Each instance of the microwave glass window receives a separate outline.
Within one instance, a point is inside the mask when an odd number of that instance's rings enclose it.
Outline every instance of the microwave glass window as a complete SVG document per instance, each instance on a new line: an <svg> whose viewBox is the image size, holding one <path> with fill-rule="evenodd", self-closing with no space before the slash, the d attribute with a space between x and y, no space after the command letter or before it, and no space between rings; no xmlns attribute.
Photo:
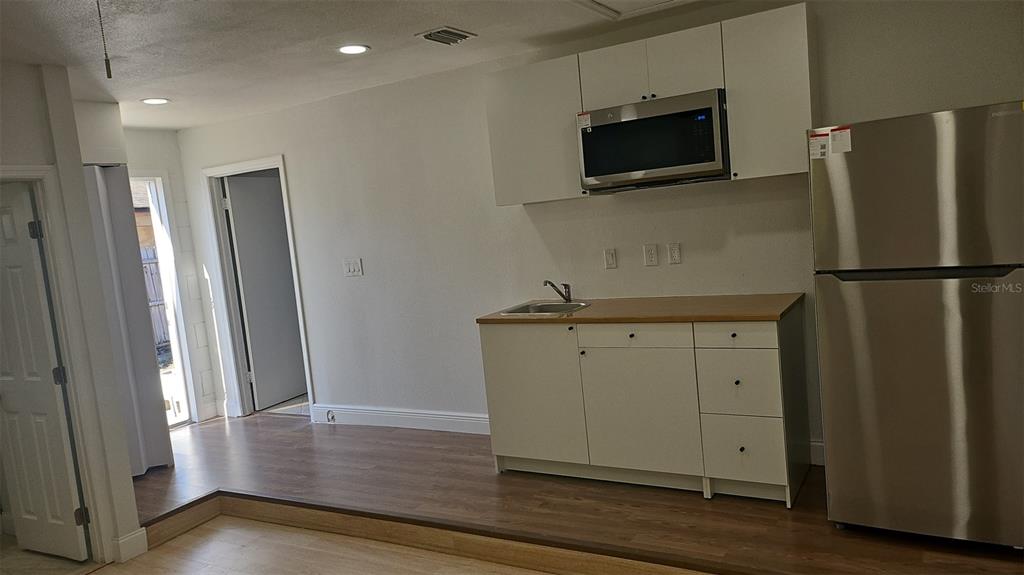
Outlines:
<svg viewBox="0 0 1024 575"><path fill-rule="evenodd" d="M585 177L591 177L704 163L716 161L714 125L711 107L584 128L581 134Z"/></svg>

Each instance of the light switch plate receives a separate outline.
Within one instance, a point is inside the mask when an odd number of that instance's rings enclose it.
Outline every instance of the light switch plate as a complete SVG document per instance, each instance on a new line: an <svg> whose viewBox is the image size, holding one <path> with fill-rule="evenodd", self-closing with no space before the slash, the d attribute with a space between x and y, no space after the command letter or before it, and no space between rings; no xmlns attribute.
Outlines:
<svg viewBox="0 0 1024 575"><path fill-rule="evenodd" d="M658 244L643 244L644 266L658 266Z"/></svg>
<svg viewBox="0 0 1024 575"><path fill-rule="evenodd" d="M681 264L681 248L680 243L674 242L667 245L668 251L668 264Z"/></svg>
<svg viewBox="0 0 1024 575"><path fill-rule="evenodd" d="M352 277L363 276L362 258L345 258L343 261L343 265L344 275L347 277Z"/></svg>
<svg viewBox="0 0 1024 575"><path fill-rule="evenodd" d="M604 249L604 265L605 269L617 269L617 254L616 249L612 248Z"/></svg>

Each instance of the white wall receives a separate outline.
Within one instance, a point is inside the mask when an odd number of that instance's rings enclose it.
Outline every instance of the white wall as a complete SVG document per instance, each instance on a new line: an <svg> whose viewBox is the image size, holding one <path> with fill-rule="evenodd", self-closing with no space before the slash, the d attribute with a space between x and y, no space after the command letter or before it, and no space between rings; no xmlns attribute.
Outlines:
<svg viewBox="0 0 1024 575"><path fill-rule="evenodd" d="M77 430L86 495L93 519L94 551L99 561L126 559L146 549L145 531L139 528L121 416L122 399L114 378L111 342L107 331L103 289L98 270L95 234L89 214L79 143L67 71L60 67L2 63L0 78L0 166L17 168L51 166L55 175L50 191L59 190L59 201L44 193L43 205L50 218L65 214L66 229L48 229L48 245L56 273L53 279L62 305L65 351L73 388L72 411Z"/></svg>
<svg viewBox="0 0 1024 575"><path fill-rule="evenodd" d="M160 177L163 186L171 223L171 239L174 249L177 280L181 301L191 379L196 393L194 417L201 421L224 414L222 394L218 396L218 389L224 390L216 381L203 307L200 275L197 269L189 211L176 132L165 130L129 129L124 131L127 144L129 173L133 176Z"/></svg>
<svg viewBox="0 0 1024 575"><path fill-rule="evenodd" d="M126 143L121 120L120 107L118 103L82 101L74 101L74 107L80 148L84 164L110 165L125 164L127 160Z"/></svg>
<svg viewBox="0 0 1024 575"><path fill-rule="evenodd" d="M579 297L643 295L811 291L811 241L806 176L789 176L755 181L714 183L521 207L495 208L479 68L412 80L237 121L180 131L179 138L199 267L216 266L209 204L201 186L201 168L283 153L287 167L317 404L484 414L486 408L475 316L530 298L552 295L539 286L544 278L572 282ZM1020 98L1024 87L1022 3L838 3L816 6L823 123L829 124ZM652 19L629 29L549 52L553 55L712 21L769 6L750 3L721 6L668 19ZM682 242L683 265L648 268L640 266L642 242ZM808 344L812 436L821 438L814 347ZM348 255L364 257L365 278L343 278L340 260ZM620 268L602 270L602 249L619 249ZM807 335L813 337L812 314L808 314Z"/></svg>
<svg viewBox="0 0 1024 575"><path fill-rule="evenodd" d="M54 151L51 142L49 119L43 82L39 67L33 66L10 64L5 62L2 66L2 83L0 83L0 127L3 136L0 140L0 165L52 165L55 161Z"/></svg>

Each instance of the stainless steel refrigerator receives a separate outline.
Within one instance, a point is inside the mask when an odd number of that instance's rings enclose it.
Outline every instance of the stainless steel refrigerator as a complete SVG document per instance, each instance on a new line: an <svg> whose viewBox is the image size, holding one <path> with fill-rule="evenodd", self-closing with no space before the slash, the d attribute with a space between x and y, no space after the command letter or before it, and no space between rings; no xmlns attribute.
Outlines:
<svg viewBox="0 0 1024 575"><path fill-rule="evenodd" d="M1019 546L1024 543L1024 261L1024 102L1002 104L810 130L809 135L816 302L829 515L831 521L939 536Z"/></svg>

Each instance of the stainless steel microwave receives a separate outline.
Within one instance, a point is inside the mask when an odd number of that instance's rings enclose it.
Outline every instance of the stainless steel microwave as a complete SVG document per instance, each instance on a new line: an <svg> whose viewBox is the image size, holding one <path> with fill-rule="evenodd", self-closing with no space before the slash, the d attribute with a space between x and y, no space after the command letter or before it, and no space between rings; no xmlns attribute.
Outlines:
<svg viewBox="0 0 1024 575"><path fill-rule="evenodd" d="M642 102L580 113L577 118L581 180L583 190L590 193L611 192L634 188L675 184L713 179L729 179L730 175L726 115L725 92L721 88L692 94L650 100Z"/></svg>

